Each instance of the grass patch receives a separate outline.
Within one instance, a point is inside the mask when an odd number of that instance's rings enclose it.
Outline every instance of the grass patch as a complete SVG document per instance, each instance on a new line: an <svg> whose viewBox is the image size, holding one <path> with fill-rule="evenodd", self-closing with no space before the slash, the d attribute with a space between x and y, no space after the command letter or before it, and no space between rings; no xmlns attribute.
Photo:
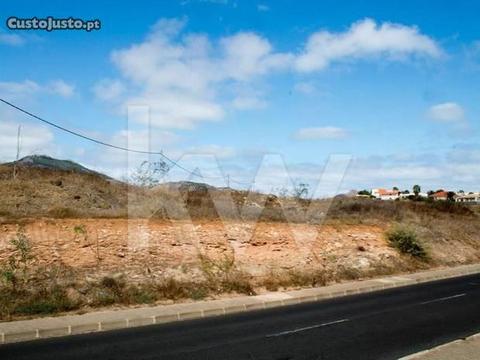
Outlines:
<svg viewBox="0 0 480 360"><path fill-rule="evenodd" d="M21 299L21 301L14 307L13 312L14 314L25 315L48 314L73 310L78 308L79 304L69 298L65 289L57 285L50 289L43 289L37 292L30 293L26 293L26 297Z"/></svg>
<svg viewBox="0 0 480 360"><path fill-rule="evenodd" d="M266 290L271 291L277 291L281 288L300 287L308 287L325 286L329 279L329 274L322 269L297 270L296 269L283 272L271 272L259 282L258 286L265 287Z"/></svg>

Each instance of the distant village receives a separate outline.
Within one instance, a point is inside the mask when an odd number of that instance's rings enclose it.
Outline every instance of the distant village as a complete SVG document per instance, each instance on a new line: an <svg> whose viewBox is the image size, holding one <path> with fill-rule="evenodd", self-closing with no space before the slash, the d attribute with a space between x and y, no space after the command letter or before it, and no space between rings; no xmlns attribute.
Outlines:
<svg viewBox="0 0 480 360"><path fill-rule="evenodd" d="M470 204L480 204L480 192L464 192L462 189L457 192L440 189L435 191L422 192L419 185L415 185L412 190L413 191L407 190L402 191L395 187L391 189L375 188L370 191L366 190L359 191L356 196L359 197L369 198L381 200L415 200L424 199L434 201L449 201Z"/></svg>

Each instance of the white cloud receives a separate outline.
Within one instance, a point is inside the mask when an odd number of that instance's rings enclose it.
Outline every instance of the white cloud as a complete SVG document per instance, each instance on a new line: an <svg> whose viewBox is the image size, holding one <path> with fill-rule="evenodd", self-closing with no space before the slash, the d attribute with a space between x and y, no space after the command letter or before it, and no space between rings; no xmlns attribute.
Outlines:
<svg viewBox="0 0 480 360"><path fill-rule="evenodd" d="M13 46L18 46L23 45L25 41L23 37L22 37L17 34L8 34L0 32L0 44L8 45Z"/></svg>
<svg viewBox="0 0 480 360"><path fill-rule="evenodd" d="M150 148L151 151L158 151L165 146L169 146L178 142L180 137L173 132L154 129L149 130L145 129L141 130L122 130L116 133L112 138L112 143L121 146L127 146L136 149L145 150ZM145 140L149 138L150 144Z"/></svg>
<svg viewBox="0 0 480 360"><path fill-rule="evenodd" d="M234 148L227 146L221 146L213 144L208 144L210 145L202 145L190 148L187 152L189 153L198 154L208 154L215 155L217 158L222 159L230 158L236 155Z"/></svg>
<svg viewBox="0 0 480 360"><path fill-rule="evenodd" d="M176 134L171 132L158 129L136 129L134 130L122 130L117 132L111 136L103 139L104 141L120 147L127 147L134 150L155 152L164 151L168 154L170 154L171 147L180 141L180 137ZM134 168L146 160L151 161L158 161L162 157L159 155L149 155L137 153L129 153L119 150L107 148L99 154L88 151L84 154L84 159L97 169L119 179L125 176Z"/></svg>
<svg viewBox="0 0 480 360"><path fill-rule="evenodd" d="M417 181L437 179L441 176L441 170L433 166L428 166L416 164L408 164L406 165L388 165L374 169L370 169L362 176L365 178L378 183L378 181L403 181L407 180Z"/></svg>
<svg viewBox="0 0 480 360"><path fill-rule="evenodd" d="M255 93L235 93L230 90L239 84L250 84L250 88L255 88L261 78L276 71L288 71L292 70L307 71L319 70L336 60L384 55L391 59L397 56L420 54L437 58L442 52L433 40L419 32L417 28L397 24L385 23L378 25L372 20L368 19L355 23L345 33L333 33L321 31L311 35L304 50L299 54L288 52L277 52L267 38L252 32L241 32L213 40L206 35L185 32L186 18L178 19L161 19L152 28L143 41L112 52L111 60L119 71L120 78L99 81L92 89L99 99L111 102L111 106L118 106L119 101L123 109L130 104L151 106L151 121L154 126L169 128L191 129L204 122L213 122L222 120L226 113L225 106L230 103L236 110L257 109L265 106L265 102ZM314 86L306 82L296 85L296 91L307 93L315 91Z"/></svg>
<svg viewBox="0 0 480 360"><path fill-rule="evenodd" d="M56 81L52 81L48 86L48 90L49 89L54 93L63 97L67 98L73 96L75 91L75 87L73 85L69 84L62 80L54 80Z"/></svg>
<svg viewBox="0 0 480 360"><path fill-rule="evenodd" d="M298 140L311 140L332 139L340 139L344 138L348 136L348 132L344 129L338 127L328 126L326 127L318 127L304 128L300 129L294 134L294 138Z"/></svg>
<svg viewBox="0 0 480 360"><path fill-rule="evenodd" d="M425 153L405 153L364 157L355 159L348 170L345 179L343 190L382 187L387 188L397 186L401 189L411 189L414 184L420 184L424 192L441 188L452 190L462 189L469 191L478 191L478 185L480 181L480 168L478 164L480 149L477 144L456 144L455 146L442 152L437 151L433 154Z"/></svg>
<svg viewBox="0 0 480 360"><path fill-rule="evenodd" d="M223 38L221 42L225 52L225 56L223 63L226 77L231 77L237 80L246 80L255 75L259 75L264 74L272 70L287 68L293 59L293 55L289 54L273 53L272 46L268 40L259 36L254 33L246 32Z"/></svg>
<svg viewBox="0 0 480 360"><path fill-rule="evenodd" d="M182 39L176 39L184 25L184 21L178 20L161 20L155 26L144 42L133 45L129 48L115 51L112 55L113 62L120 70L123 77L141 89L138 93L128 98L123 105L133 104L138 105L146 105L150 107L152 125L173 128L193 128L198 123L204 121L219 121L223 116L223 108L215 102L212 87L216 80L216 76L213 65L209 57L209 42L206 37L198 35L187 36Z"/></svg>
<svg viewBox="0 0 480 360"><path fill-rule="evenodd" d="M115 145L141 151L163 151L165 155L174 160L179 161L182 166L192 171L199 165L198 161L205 165L203 170L208 172L212 167L212 163L204 159L211 159L209 155L213 155L218 159L223 160L233 158L236 154L234 147L211 144L191 146L180 145L179 143L184 140L178 135L170 131L162 130L154 127L150 130L143 128L144 129L126 130L119 131L109 138L103 140ZM98 155L93 154L91 150L87 151L82 155L85 163L89 163L89 166L97 170L119 179L125 178L132 170L136 168L144 161L154 162L163 159L161 155L151 155L135 153L127 153L113 149L106 149ZM174 174L174 180L187 180L191 174L179 168L174 167L169 173Z"/></svg>
<svg viewBox="0 0 480 360"><path fill-rule="evenodd" d="M366 19L355 23L344 33L334 33L327 31L320 31L311 35L308 40L304 50L296 59L296 69L303 72L322 70L332 62L344 59L355 59L376 56L386 56L390 58L412 55L422 55L432 57L439 57L442 53L436 42L429 37L420 33L416 27L390 23L377 24L373 19Z"/></svg>
<svg viewBox="0 0 480 360"><path fill-rule="evenodd" d="M41 86L35 82L30 80L25 80L22 82L0 82L0 94L3 96L7 96L17 98L21 96L27 96L36 93L41 90Z"/></svg>
<svg viewBox="0 0 480 360"><path fill-rule="evenodd" d="M257 6L257 10L261 12L266 12L270 10L270 7L264 4L258 4Z"/></svg>
<svg viewBox="0 0 480 360"><path fill-rule="evenodd" d="M452 102L447 102L431 106L428 112L428 115L432 120L444 123L460 123L465 120L464 111L462 107L456 103Z"/></svg>
<svg viewBox="0 0 480 360"><path fill-rule="evenodd" d="M126 90L124 85L121 81L112 79L103 79L98 82L93 86L92 90L95 95L99 100L104 101L112 101L117 100L120 96L124 94L125 90Z"/></svg>
<svg viewBox="0 0 480 360"><path fill-rule="evenodd" d="M259 109L264 108L267 106L267 102L264 100L260 98L253 96L238 96L233 100L232 104L234 108L242 110Z"/></svg>
<svg viewBox="0 0 480 360"><path fill-rule="evenodd" d="M131 97L128 101L128 105L145 105L149 107L151 116L150 123L154 126L167 128L186 129L192 129L200 122L215 122L220 120L223 116L224 112L221 106L208 99L203 99L193 94L171 90L157 90L157 91L144 93L137 97Z"/></svg>
<svg viewBox="0 0 480 360"><path fill-rule="evenodd" d="M131 85L129 89L139 89L124 101L123 106L130 104L141 104L150 106L152 124L160 127L190 129L202 122L220 121L225 115L224 102L219 100L219 93L225 94L221 87L228 85L230 90L235 83L254 82L258 77L273 71L288 67L293 55L275 53L272 46L268 40L254 33L244 32L224 37L213 43L206 35L183 33L186 19L162 19L153 26L151 31L143 42L134 44L128 48L116 50L112 54L112 61L120 71L124 83ZM249 109L263 107L264 103L255 94L234 94L234 99L228 100L237 109ZM118 90L118 82L115 89L107 89L105 84L99 83L94 88L97 96L109 90Z"/></svg>
<svg viewBox="0 0 480 360"><path fill-rule="evenodd" d="M20 157L34 153L46 153L52 150L53 133L45 127L32 124L26 124L21 128L20 145ZM17 148L17 136L19 123L14 121L2 120L0 123L0 162L15 160Z"/></svg>
<svg viewBox="0 0 480 360"><path fill-rule="evenodd" d="M294 85L294 91L308 95L309 95L313 94L316 90L315 86L312 83L308 82L299 82Z"/></svg>
<svg viewBox="0 0 480 360"><path fill-rule="evenodd" d="M67 83L62 80L55 80L43 85L29 79L19 82L0 82L0 95L12 100L16 100L20 98L29 97L33 95L48 94L53 94L65 97L71 97L74 93L74 86Z"/></svg>

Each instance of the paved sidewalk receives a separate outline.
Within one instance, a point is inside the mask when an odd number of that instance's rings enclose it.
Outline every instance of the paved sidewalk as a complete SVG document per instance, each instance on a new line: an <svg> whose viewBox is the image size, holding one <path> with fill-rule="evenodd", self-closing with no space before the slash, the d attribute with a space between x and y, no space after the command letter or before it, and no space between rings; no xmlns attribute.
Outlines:
<svg viewBox="0 0 480 360"><path fill-rule="evenodd" d="M480 334L476 334L463 340L458 340L415 354L402 358L402 360L473 360L480 359Z"/></svg>
<svg viewBox="0 0 480 360"><path fill-rule="evenodd" d="M227 314L308 302L354 294L365 293L391 288L471 274L480 273L480 264L475 264L456 267L425 271L417 273L394 276L361 281L357 281L316 288L284 292L277 292L254 296L244 296L228 299L146 307L117 310L97 311L80 315L70 315L0 323L0 343L7 343L53 337L147 325L214 316L219 316Z"/></svg>

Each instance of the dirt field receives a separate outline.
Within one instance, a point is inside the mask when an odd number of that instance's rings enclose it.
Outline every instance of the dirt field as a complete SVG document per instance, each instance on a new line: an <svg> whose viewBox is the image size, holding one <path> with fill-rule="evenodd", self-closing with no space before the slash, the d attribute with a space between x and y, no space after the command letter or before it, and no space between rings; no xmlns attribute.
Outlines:
<svg viewBox="0 0 480 360"><path fill-rule="evenodd" d="M258 222L259 224L212 221L196 222L191 226L182 221L107 219L38 219L23 221L19 223L6 223L0 226L0 263L6 262L14 248L10 241L21 231L32 243L32 266L67 265L80 274L98 278L107 275L120 272L130 279L140 281L150 277L159 278L172 275L181 278L199 276L199 255L205 255L212 259L233 258L237 266L253 276L263 276L275 271L317 267L334 271L338 269L347 269L367 274L371 272L404 269L414 266L410 258L401 254L389 245L384 235L385 227L370 225L319 225ZM451 262L460 263L475 261L480 256L478 249L468 245L450 244L446 242L439 257L433 252L432 262L437 265L444 264L443 251L452 255Z"/></svg>

